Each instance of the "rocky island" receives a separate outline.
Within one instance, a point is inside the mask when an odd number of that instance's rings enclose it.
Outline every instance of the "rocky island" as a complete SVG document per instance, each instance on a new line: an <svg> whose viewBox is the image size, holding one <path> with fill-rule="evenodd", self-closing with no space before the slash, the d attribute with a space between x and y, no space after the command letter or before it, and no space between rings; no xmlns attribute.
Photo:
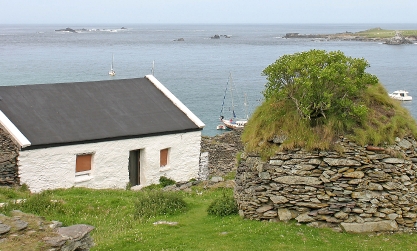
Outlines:
<svg viewBox="0 0 417 251"><path fill-rule="evenodd" d="M385 44L393 45L408 44L412 44L417 42L417 30L386 30L379 28L374 28L368 30L357 32L348 32L332 34L306 34L292 33L288 33L283 37L288 38L300 38L321 39L328 40L351 41L377 42L381 42Z"/></svg>
<svg viewBox="0 0 417 251"><path fill-rule="evenodd" d="M58 29L54 31L59 31L68 32L77 33L77 31L73 29L68 27L69 28L62 29Z"/></svg>

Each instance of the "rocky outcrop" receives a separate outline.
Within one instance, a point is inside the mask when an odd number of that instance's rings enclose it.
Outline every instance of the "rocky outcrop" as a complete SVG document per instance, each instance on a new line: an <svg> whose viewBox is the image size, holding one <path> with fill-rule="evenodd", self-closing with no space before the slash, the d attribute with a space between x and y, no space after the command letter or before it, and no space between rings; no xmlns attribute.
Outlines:
<svg viewBox="0 0 417 251"><path fill-rule="evenodd" d="M373 42L381 42L385 44L394 45L407 44L411 44L417 41L415 36L405 37L399 32L397 31L395 37L388 39L376 37L368 37L361 35L357 33L347 32L343 33L329 34L308 34L290 33L286 33L285 38L317 39L324 40L350 41Z"/></svg>
<svg viewBox="0 0 417 251"><path fill-rule="evenodd" d="M330 35L322 34L307 34L291 33L285 33L287 34L283 37L286 38L328 38L329 36Z"/></svg>
<svg viewBox="0 0 417 251"><path fill-rule="evenodd" d="M93 226L82 224L74 225L67 227L62 227L62 222L54 221L49 222L40 217L14 210L11 217L0 214L0 245L8 250L37 250L62 251L87 251L95 245L89 233L95 228Z"/></svg>
<svg viewBox="0 0 417 251"><path fill-rule="evenodd" d="M17 162L18 160L19 150L17 146L10 138L7 132L0 128L0 150L1 148L0 155L0 186L15 186L19 185L18 167Z"/></svg>
<svg viewBox="0 0 417 251"><path fill-rule="evenodd" d="M77 33L77 31L71 28L68 27L64 29L58 29L54 31L59 31L68 32Z"/></svg>
<svg viewBox="0 0 417 251"><path fill-rule="evenodd" d="M395 145L376 148L359 146L345 138L340 138L341 151L306 151L298 149L278 153L267 161L263 160L258 156L245 153L241 162L237 169L235 195L242 217L258 220L283 221L294 219L299 222L318 227L330 227L341 231L356 232L415 231L417 224L417 143L414 138L409 137L402 139L398 139Z"/></svg>
<svg viewBox="0 0 417 251"><path fill-rule="evenodd" d="M384 43L390 45L395 45L408 44L412 44L413 42L405 38L401 33L397 31L395 36L392 38L385 41Z"/></svg>

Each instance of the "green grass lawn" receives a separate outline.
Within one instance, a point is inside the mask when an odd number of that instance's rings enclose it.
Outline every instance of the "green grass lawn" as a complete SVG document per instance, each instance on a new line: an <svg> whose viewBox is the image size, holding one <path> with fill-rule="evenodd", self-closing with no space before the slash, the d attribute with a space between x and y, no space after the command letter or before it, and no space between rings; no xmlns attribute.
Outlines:
<svg viewBox="0 0 417 251"><path fill-rule="evenodd" d="M192 193L183 193L184 198L188 205L188 210L184 213L173 216L164 216L156 217L147 221L140 221L134 218L134 204L140 191L110 190L96 190L77 188L50 191L46 192L52 199L61 201L62 205L56 209L48 210L43 216L48 220L59 220L66 226L74 224L88 224L96 227L92 234L96 246L91 250L130 250L134 251L143 250L255 250L417 250L417 239L415 234L359 234L337 233L328 229L318 229L296 224L295 222L285 223L263 222L241 219L238 215L223 217L209 216L206 211L210 203L224 193L224 189L205 190L201 187L194 187ZM0 188L0 202L17 197L30 197L29 193ZM152 224L158 220L174 221L180 223L174 226ZM196 194L196 189L203 191L202 195ZM232 189L227 189L226 193L232 193Z"/></svg>

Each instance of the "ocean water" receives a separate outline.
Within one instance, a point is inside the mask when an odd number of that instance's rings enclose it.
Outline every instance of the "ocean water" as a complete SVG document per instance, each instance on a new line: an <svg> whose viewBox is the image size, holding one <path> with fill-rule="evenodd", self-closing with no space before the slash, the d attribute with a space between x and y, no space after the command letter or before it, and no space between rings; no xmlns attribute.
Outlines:
<svg viewBox="0 0 417 251"><path fill-rule="evenodd" d="M417 29L417 24L291 24L269 25L138 25L102 25L64 25L0 25L0 85L10 85L60 83L141 77L150 74L154 61L154 75L163 84L206 124L202 135L214 135L221 132L216 130L219 120L226 84L231 73L235 87L234 94L240 97L238 112L243 110L243 99L247 101L249 114L262 102L262 92L266 79L261 74L262 70L283 55L313 49L321 49L329 51L340 50L348 56L367 59L371 66L367 71L377 76L389 93L398 89L406 89L417 101L417 44L394 46L385 45L377 42L329 41L310 39L284 39L285 33L296 32L303 34L329 34L349 31L354 32L379 27L386 29ZM403 104L416 119L417 117L416 100ZM114 54L114 66L117 75L113 77L108 75L112 58ZM56 31L67 27L86 30L75 33ZM221 39L211 39L215 34L221 35ZM185 41L175 41L181 38Z"/></svg>

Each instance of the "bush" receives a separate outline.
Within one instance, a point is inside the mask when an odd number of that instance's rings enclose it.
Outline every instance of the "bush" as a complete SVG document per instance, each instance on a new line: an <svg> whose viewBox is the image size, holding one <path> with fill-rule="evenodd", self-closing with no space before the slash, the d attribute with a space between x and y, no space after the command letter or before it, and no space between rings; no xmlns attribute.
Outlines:
<svg viewBox="0 0 417 251"><path fill-rule="evenodd" d="M364 91L369 87L378 83L377 77L364 71L370 66L365 59L346 57L343 52L339 51L327 52L323 50L309 50L311 51L297 53L290 55L285 55L264 69L263 73L267 78L268 82L263 93L265 99L288 100L293 104L300 117L307 120L320 120L320 118L328 118L334 116L348 124L352 122L357 123L363 122L367 115L368 109L359 99Z"/></svg>
<svg viewBox="0 0 417 251"><path fill-rule="evenodd" d="M171 179L164 176L161 176L159 180L159 181L162 186L162 187L166 187L167 186L176 184L176 181Z"/></svg>
<svg viewBox="0 0 417 251"><path fill-rule="evenodd" d="M152 190L148 191L139 193L139 197L135 204L135 213L134 215L136 219L145 220L158 216L169 215L174 215L186 211L187 205L179 193L171 192L165 192L161 190Z"/></svg>
<svg viewBox="0 0 417 251"><path fill-rule="evenodd" d="M236 214L238 213L238 208L236 203L233 197L233 195L229 195L224 192L223 193L221 197L214 200L209 206L207 210L208 215L222 216L226 216Z"/></svg>
<svg viewBox="0 0 417 251"><path fill-rule="evenodd" d="M407 109L399 102L389 97L387 92L376 76L370 74L365 71L369 66L366 60L348 57L339 51L333 52L328 52L320 50L309 50L311 51L282 56L274 63L265 68L263 72L267 79L267 83L263 92L265 99L261 105L256 108L242 134L242 141L245 146L245 151L259 154L265 161L277 152L302 148L307 151L326 150L337 150L338 146L339 136L343 136L359 145L364 146L368 144L378 146L395 143L396 137L402 138L410 135L417 137L417 124Z"/></svg>
<svg viewBox="0 0 417 251"><path fill-rule="evenodd" d="M26 183L24 183L20 186L19 191L24 192L30 192L29 187Z"/></svg>

